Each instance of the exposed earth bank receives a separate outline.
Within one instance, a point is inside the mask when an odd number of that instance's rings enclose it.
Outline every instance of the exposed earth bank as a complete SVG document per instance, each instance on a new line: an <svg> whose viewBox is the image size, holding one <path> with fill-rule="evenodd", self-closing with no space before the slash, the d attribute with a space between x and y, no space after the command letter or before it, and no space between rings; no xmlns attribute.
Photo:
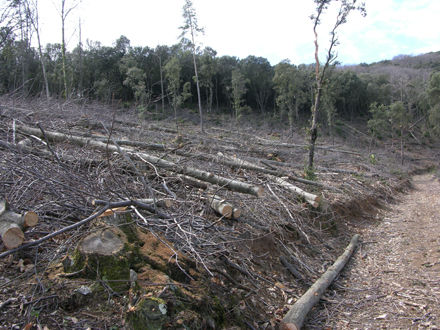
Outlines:
<svg viewBox="0 0 440 330"><path fill-rule="evenodd" d="M377 215L379 220L377 226L367 226L358 229L362 239L362 243L340 276L327 291L323 300L324 304L311 313L305 329L440 329L440 183L438 178L430 173L413 177L412 188L408 193L400 195L396 203L386 205Z"/></svg>

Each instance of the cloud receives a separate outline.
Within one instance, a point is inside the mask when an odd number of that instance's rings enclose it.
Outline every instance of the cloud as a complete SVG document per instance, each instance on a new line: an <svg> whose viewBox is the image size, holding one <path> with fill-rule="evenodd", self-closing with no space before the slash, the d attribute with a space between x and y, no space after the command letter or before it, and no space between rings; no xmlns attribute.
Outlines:
<svg viewBox="0 0 440 330"><path fill-rule="evenodd" d="M193 0L200 27L206 27L206 36L199 39L205 46L209 46L216 50L219 56L224 55L236 56L242 58L252 55L265 57L274 65L286 58L297 64L314 62L314 52L312 23L309 17L315 10L315 4L311 1L296 1L274 0L267 2L257 2L249 0L224 0L220 2L201 0ZM347 23L338 28L340 44L337 48L339 60L345 63L362 62L369 63L391 58L400 53L414 53L440 50L440 29L434 28L440 14L440 1L424 0L366 0L367 17L363 18L356 12L350 14ZM86 38L111 46L116 39L123 35L130 39L132 46L145 46L154 47L158 44L172 45L178 42L179 28L183 23L182 12L184 0L141 1L134 0L84 0L80 10L72 13L67 22L66 31L70 39L68 48L73 49L77 43L78 31L78 15L82 20L82 38L84 43ZM39 1L42 20L42 34L43 43L57 43L61 41L60 20L52 1ZM320 59L325 61L325 53L329 43L329 32L333 26L338 8L333 4L323 17L319 30Z"/></svg>

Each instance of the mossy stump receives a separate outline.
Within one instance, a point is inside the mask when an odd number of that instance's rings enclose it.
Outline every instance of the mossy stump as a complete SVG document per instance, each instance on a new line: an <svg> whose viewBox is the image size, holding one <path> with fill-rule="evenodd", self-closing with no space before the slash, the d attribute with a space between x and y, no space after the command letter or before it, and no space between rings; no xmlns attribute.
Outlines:
<svg viewBox="0 0 440 330"><path fill-rule="evenodd" d="M131 223L131 216L128 214L112 214L98 219L92 226L93 230L80 240L71 258L67 257L63 263L65 272L71 273L78 272L78 275L84 277L92 279L99 279L105 282L113 290L119 292L128 290L130 286L130 264L133 258L133 251L135 251L138 241L137 231Z"/></svg>
<svg viewBox="0 0 440 330"><path fill-rule="evenodd" d="M100 229L89 234L80 240L74 253L70 265L65 271L72 272L77 272L82 270L81 276L92 279L96 279L98 277L109 285L114 291L124 291L129 289L130 283L130 268L124 238L120 238L121 234L117 228L106 228Z"/></svg>
<svg viewBox="0 0 440 330"><path fill-rule="evenodd" d="M145 329L154 330L161 330L167 319L167 310L166 303L162 299L154 298L148 298L141 299L138 303L136 307L132 307L126 314L126 320L130 326L134 330L141 330Z"/></svg>

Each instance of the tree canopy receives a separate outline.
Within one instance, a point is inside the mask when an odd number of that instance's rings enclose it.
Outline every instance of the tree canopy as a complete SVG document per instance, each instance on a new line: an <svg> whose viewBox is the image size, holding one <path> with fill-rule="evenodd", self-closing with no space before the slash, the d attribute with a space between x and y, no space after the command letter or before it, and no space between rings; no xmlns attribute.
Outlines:
<svg viewBox="0 0 440 330"><path fill-rule="evenodd" d="M300 121L309 119L316 101L317 77L323 90L321 115L317 116L318 123L330 129L337 117L353 121L358 117L374 120L380 119L374 111L383 111L400 100L410 123L425 117L428 121L427 128L440 134L440 52L424 54L416 56L404 55L376 63L345 66L337 65L333 47L328 54L329 63L319 61L312 63L292 63L287 60L273 65L265 58L253 55L241 58L231 55L218 56L216 50L208 46L199 49L188 28L193 24L194 37L203 31L197 25L197 17L191 1L184 2L187 10L183 18L182 40L173 45L158 45L154 47L133 47L127 37L121 36L115 40L112 46L103 46L100 42L87 39L63 55L62 39L59 43L40 45L29 37L38 26L33 6L24 6L24 1L3 0L1 9L2 27L0 33L0 93L28 97L61 97L78 98L111 104L113 99L121 100L121 104L137 109L157 105L164 111L170 109L175 115L180 108L203 108L200 116L215 111L221 111L232 114L237 118L246 113L277 119L281 125L292 128ZM371 121L372 129L377 134L380 126ZM20 24L20 17L30 19L29 24ZM322 76L324 67L331 74ZM337 34L329 34L337 42ZM323 1L323 9L330 1ZM344 17L338 17L339 22L344 22ZM196 67L198 76L194 79Z"/></svg>

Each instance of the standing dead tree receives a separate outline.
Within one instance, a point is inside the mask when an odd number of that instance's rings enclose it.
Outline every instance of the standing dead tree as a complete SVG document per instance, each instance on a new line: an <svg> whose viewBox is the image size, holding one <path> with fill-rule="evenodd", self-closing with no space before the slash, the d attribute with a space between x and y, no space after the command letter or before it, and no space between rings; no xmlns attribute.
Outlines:
<svg viewBox="0 0 440 330"><path fill-rule="evenodd" d="M330 44L327 52L326 61L322 67L320 64L318 53L318 39L317 28L321 21L321 17L333 0L315 0L316 5L317 3L316 13L310 17L314 23L313 29L315 37L315 51L316 71L315 75L316 83L316 90L315 101L312 113L312 125L310 131L310 139L308 161L308 170L313 170L313 165L315 144L317 137L317 113L319 109L322 92L327 74L327 69L332 65L336 64L337 53L333 50L339 43L338 37L336 31L339 26L347 22L347 15L353 10L359 10L364 17L366 15L365 4L363 3L356 7L357 0L343 0L341 3L335 24L330 33Z"/></svg>

